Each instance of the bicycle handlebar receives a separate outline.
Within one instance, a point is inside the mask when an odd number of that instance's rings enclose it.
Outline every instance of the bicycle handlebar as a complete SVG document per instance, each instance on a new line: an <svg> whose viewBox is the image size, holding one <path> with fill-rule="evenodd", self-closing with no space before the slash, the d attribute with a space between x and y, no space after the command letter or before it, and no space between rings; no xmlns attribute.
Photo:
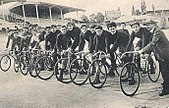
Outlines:
<svg viewBox="0 0 169 108"><path fill-rule="evenodd" d="M121 55L121 59L125 56L123 55L130 54L140 54L138 55L142 54L138 52L140 51L130 51L126 52Z"/></svg>

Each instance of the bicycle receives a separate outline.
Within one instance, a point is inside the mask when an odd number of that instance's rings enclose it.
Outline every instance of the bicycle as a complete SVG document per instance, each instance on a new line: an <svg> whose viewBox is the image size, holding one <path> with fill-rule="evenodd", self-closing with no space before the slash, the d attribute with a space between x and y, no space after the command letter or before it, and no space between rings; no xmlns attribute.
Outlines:
<svg viewBox="0 0 169 108"><path fill-rule="evenodd" d="M39 58L36 63L35 68L36 73L39 78L43 80L47 80L51 78L54 74L53 70L54 66L54 61L53 57L51 53L51 51L44 51L44 55L43 53L42 57Z"/></svg>
<svg viewBox="0 0 169 108"><path fill-rule="evenodd" d="M70 83L71 82L70 73L70 68L71 62L77 57L70 51L68 51L64 50L61 55L61 58L55 63L54 70L55 75L57 80L62 82L65 83Z"/></svg>
<svg viewBox="0 0 169 108"><path fill-rule="evenodd" d="M70 77L72 82L77 85L83 85L88 79L89 74L88 69L89 66L91 62L92 61L90 57L92 56L90 54L86 54L85 51L81 51L77 53L74 54L78 57L77 58L73 60L70 66Z"/></svg>
<svg viewBox="0 0 169 108"><path fill-rule="evenodd" d="M130 62L126 63L123 67L122 72L121 70L120 81L120 86L123 93L127 96L131 96L136 95L134 94L138 91L140 84L140 78L142 77L146 77L148 74L148 78L154 83L157 82L160 75L159 66L158 68L158 63L155 59L154 54L149 55L147 58L142 58L140 53L137 52L139 51L129 51L131 52L127 52L123 53L121 57L122 57L123 59L124 55L129 54L134 54L133 56L133 60ZM141 58L141 70L139 69L138 64L138 57Z"/></svg>
<svg viewBox="0 0 169 108"><path fill-rule="evenodd" d="M19 66L18 62L20 57L19 51L15 50L9 50L9 53L2 56L0 60L0 68L3 72L7 72L10 68L12 64L12 62L11 58L15 59L14 60L14 68L15 72L18 72L19 70Z"/></svg>

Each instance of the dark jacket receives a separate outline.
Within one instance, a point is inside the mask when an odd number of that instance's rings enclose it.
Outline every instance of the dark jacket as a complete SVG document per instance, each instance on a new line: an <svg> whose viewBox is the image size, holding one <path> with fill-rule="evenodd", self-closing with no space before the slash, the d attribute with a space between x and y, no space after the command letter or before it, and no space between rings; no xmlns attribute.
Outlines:
<svg viewBox="0 0 169 108"><path fill-rule="evenodd" d="M131 37L127 46L127 51L131 49L132 48L132 44L135 38L135 37L140 38L140 42L139 40L136 46L139 46L141 48L145 47L150 41L152 37L151 38L151 34L150 31L146 28L140 28L139 32L137 33L133 32L131 33Z"/></svg>
<svg viewBox="0 0 169 108"><path fill-rule="evenodd" d="M11 48L13 51L16 46L20 49L18 50L21 50L21 44L22 46L21 42L22 44L22 38L20 37L14 37L12 33L8 38L7 45L6 43L6 48L10 47L9 46L9 43L11 39L12 41L12 46L11 47L13 48Z"/></svg>
<svg viewBox="0 0 169 108"><path fill-rule="evenodd" d="M89 46L88 47L91 53L92 51L93 41L94 35L95 37L95 32L94 34L92 33L90 32L92 31L87 31L85 34L83 33L80 34L79 45L79 51L82 51L85 45L85 40L89 42Z"/></svg>
<svg viewBox="0 0 169 108"><path fill-rule="evenodd" d="M66 34L61 34L61 32L58 36L56 46L57 50L60 51L65 50L71 46L71 38Z"/></svg>
<svg viewBox="0 0 169 108"><path fill-rule="evenodd" d="M163 31L156 27L155 27L153 31L152 38L151 42L143 48L143 52L147 52L145 53L153 51L154 52L157 59L160 60L169 60L169 42L166 36Z"/></svg>
<svg viewBox="0 0 169 108"><path fill-rule="evenodd" d="M111 38L112 34L110 32L103 30L103 32L101 36L95 35L93 45L94 45L94 49L96 52L99 51L109 52L110 50L109 44L108 40L110 36Z"/></svg>
<svg viewBox="0 0 169 108"><path fill-rule="evenodd" d="M74 50L76 49L79 44L79 39L81 31L78 27L74 27L72 31L67 31L67 35L70 37L72 37L70 38L74 40L74 42L72 44L71 48Z"/></svg>
<svg viewBox="0 0 169 108"><path fill-rule="evenodd" d="M113 47L109 50L114 53L117 49L118 47L119 49L119 51L123 53L127 50L127 45L129 41L130 35L129 37L129 33L128 35L125 31L117 30L115 34L113 35L111 35L113 36L109 38L109 44L113 44Z"/></svg>

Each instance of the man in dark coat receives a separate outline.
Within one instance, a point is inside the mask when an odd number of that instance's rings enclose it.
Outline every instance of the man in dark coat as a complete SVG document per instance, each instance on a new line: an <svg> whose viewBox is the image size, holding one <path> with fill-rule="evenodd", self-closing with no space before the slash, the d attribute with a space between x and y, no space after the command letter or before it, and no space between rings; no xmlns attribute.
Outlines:
<svg viewBox="0 0 169 108"><path fill-rule="evenodd" d="M144 47L144 48L139 51L141 53L145 53L154 52L156 58L159 62L160 72L161 70L163 81L164 79L163 84L163 89L161 93L160 92L159 96L163 96L169 94L169 42L166 36L163 31L161 31L158 27L157 29L156 22L151 20L147 23L148 28L150 28L152 33L152 38L151 42Z"/></svg>

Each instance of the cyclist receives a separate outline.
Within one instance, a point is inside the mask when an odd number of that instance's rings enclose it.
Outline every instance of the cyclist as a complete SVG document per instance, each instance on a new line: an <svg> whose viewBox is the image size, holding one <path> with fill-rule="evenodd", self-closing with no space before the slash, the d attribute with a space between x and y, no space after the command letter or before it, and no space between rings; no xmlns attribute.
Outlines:
<svg viewBox="0 0 169 108"><path fill-rule="evenodd" d="M102 26L96 26L95 28L96 34L94 38L94 43L93 41L94 46L94 50L95 52L100 51L102 51L108 53L110 50L108 44L108 36L109 38L112 34L110 32L103 30ZM96 83L100 83L99 77L99 73L96 73L96 75L95 79L93 83L98 84ZM113 73L111 72L108 73L108 75L113 76L111 74Z"/></svg>
<svg viewBox="0 0 169 108"><path fill-rule="evenodd" d="M110 32L112 35L110 35L108 40L109 44L108 46L110 46L112 43L113 47L111 47L109 52L111 57L112 68L112 72L111 70L112 74L110 75L114 75L113 68L115 71L116 67L116 62L114 52L117 51L118 47L119 49L119 51L121 54L125 52L127 48L127 45L129 41L130 35L124 31L118 30L117 31L117 26L115 22L112 22L108 24L107 27ZM127 62L126 60L125 62Z"/></svg>
<svg viewBox="0 0 169 108"><path fill-rule="evenodd" d="M20 37L18 32L16 31L14 31L10 36L9 34L8 40L6 46L6 50L7 50L9 46L10 40L12 40L12 43L11 50L19 50L20 52L21 48L22 38Z"/></svg>
<svg viewBox="0 0 169 108"><path fill-rule="evenodd" d="M48 45L49 49L47 49L52 51L54 48L56 41L57 36L60 32L60 30L57 30L57 26L56 25L52 25L50 29L50 33L46 36L46 42Z"/></svg>
<svg viewBox="0 0 169 108"><path fill-rule="evenodd" d="M124 22L120 23L121 29L119 29L127 33L128 35L129 33L129 32L126 28L126 24L127 23Z"/></svg>
<svg viewBox="0 0 169 108"><path fill-rule="evenodd" d="M76 48L77 48L79 44L79 39L81 31L78 27L77 28L73 22L68 22L67 27L68 29L67 34L70 38L71 36L71 38L73 41L72 45L71 46L68 50L73 50L74 52Z"/></svg>
<svg viewBox="0 0 169 108"><path fill-rule="evenodd" d="M79 42L79 51L86 50L88 52L92 52L92 49L93 39L95 35L95 33L91 34L93 33L89 30L88 29L87 25L82 25L81 28L81 30Z"/></svg>
<svg viewBox="0 0 169 108"><path fill-rule="evenodd" d="M140 40L136 43L135 50L139 50L147 45L150 41L152 37L151 38L151 34L150 31L146 28L141 27L139 22L135 22L137 21L133 22L130 26L131 26L133 30L132 29L131 37L127 46L127 51L131 50L131 49L133 42L135 39L136 37ZM138 58L137 63L139 70L142 70L140 66L140 58ZM153 69L150 70L153 72Z"/></svg>
<svg viewBox="0 0 169 108"><path fill-rule="evenodd" d="M55 48L55 52L53 56L54 58L54 60L57 60L57 58L56 58L58 54L57 54L56 50L58 50L58 52L60 52L64 53L65 50L69 50L68 49L71 45L72 41L71 43L71 39L67 33L67 27L66 26L62 26L61 28L61 32L58 36ZM62 80L63 78L64 69L66 61L63 61L62 67L63 66L60 72L60 76L59 74L60 77L59 80ZM65 55L60 54L63 56ZM57 61L53 61L55 62Z"/></svg>

